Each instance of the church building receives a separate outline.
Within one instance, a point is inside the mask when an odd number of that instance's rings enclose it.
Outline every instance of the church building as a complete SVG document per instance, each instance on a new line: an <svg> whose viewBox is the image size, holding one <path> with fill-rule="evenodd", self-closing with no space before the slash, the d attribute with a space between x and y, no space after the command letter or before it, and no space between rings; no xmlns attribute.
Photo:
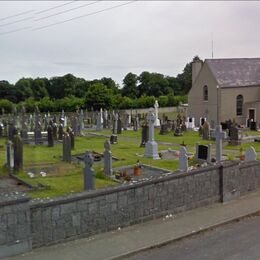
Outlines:
<svg viewBox="0 0 260 260"><path fill-rule="evenodd" d="M189 92L188 97L188 117L194 117L196 126L200 126L201 118L205 118L213 128L218 123L224 122L227 120L235 120L236 124L247 126L250 121L255 121L259 126L260 120L260 58L235 58L233 59L207 59L203 62L197 61L192 64L192 87Z"/></svg>

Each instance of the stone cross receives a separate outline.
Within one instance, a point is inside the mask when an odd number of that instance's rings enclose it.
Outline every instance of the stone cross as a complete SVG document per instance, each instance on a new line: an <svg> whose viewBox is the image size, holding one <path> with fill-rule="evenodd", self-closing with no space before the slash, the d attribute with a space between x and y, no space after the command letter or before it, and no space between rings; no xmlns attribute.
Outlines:
<svg viewBox="0 0 260 260"><path fill-rule="evenodd" d="M154 125L155 127L159 127L160 125L160 121L158 117L158 111L159 105L157 100L156 100L154 105L155 115L155 120Z"/></svg>
<svg viewBox="0 0 260 260"><path fill-rule="evenodd" d="M222 139L226 138L226 133L224 132L222 132L222 126L220 125L216 125L215 132L213 134L213 138L214 136L216 140L215 144L216 142L216 161L219 162L222 160ZM206 123L205 121L204 125Z"/></svg>
<svg viewBox="0 0 260 260"><path fill-rule="evenodd" d="M84 189L85 191L94 190L95 188L95 175L94 171L92 167L94 162L91 152L86 152L85 156L84 157L85 168L84 169Z"/></svg>
<svg viewBox="0 0 260 260"><path fill-rule="evenodd" d="M256 161L257 159L257 154L254 148L254 147L251 146L246 152L245 155L245 161Z"/></svg>
<svg viewBox="0 0 260 260"><path fill-rule="evenodd" d="M186 172L188 171L188 160L187 151L185 147L183 147L180 149L180 153L179 160L180 170Z"/></svg>
<svg viewBox="0 0 260 260"><path fill-rule="evenodd" d="M149 111L147 118L149 126L149 137L148 141L145 146L145 152L144 156L150 158L156 159L160 159L158 152L158 145L154 140L154 125L156 118L155 114L153 111Z"/></svg>
<svg viewBox="0 0 260 260"><path fill-rule="evenodd" d="M104 146L105 150L103 155L104 157L104 172L106 176L111 176L112 174L112 155L110 142L107 139L104 144Z"/></svg>

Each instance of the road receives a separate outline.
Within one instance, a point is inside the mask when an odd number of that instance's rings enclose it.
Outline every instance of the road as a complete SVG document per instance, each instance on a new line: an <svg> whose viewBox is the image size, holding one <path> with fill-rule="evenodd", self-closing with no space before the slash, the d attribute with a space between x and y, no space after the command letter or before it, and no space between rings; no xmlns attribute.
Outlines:
<svg viewBox="0 0 260 260"><path fill-rule="evenodd" d="M161 247L138 253L126 259L131 260L148 260L155 259L172 260L176 259L187 260L201 260L205 259L209 260L244 260L248 259L252 260L256 260L260 259L260 216L256 216L247 218L237 222L228 224L207 232L179 241Z"/></svg>

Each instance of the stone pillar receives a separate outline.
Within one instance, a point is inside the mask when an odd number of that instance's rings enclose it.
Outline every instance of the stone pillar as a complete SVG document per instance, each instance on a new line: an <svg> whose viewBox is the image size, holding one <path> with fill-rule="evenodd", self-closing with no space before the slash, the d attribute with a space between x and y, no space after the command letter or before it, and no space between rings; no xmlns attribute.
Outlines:
<svg viewBox="0 0 260 260"><path fill-rule="evenodd" d="M107 139L107 141L105 141L104 146L105 150L103 155L104 157L104 172L106 176L111 176L112 174L112 155L110 143Z"/></svg>
<svg viewBox="0 0 260 260"><path fill-rule="evenodd" d="M185 147L182 147L180 150L179 162L180 166L180 170L184 172L187 172L188 170L188 160L187 151Z"/></svg>

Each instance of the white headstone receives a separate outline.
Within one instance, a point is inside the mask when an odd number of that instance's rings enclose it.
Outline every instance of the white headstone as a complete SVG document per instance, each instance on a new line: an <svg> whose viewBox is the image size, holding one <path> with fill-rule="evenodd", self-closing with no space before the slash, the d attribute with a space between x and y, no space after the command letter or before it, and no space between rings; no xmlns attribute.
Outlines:
<svg viewBox="0 0 260 260"><path fill-rule="evenodd" d="M257 154L254 148L254 147L251 146L246 152L245 155L245 161L256 161L257 159Z"/></svg>
<svg viewBox="0 0 260 260"><path fill-rule="evenodd" d="M158 117L158 111L159 105L157 100L156 100L154 105L155 115L155 119L156 117L154 124L155 127L160 127L160 121Z"/></svg>

